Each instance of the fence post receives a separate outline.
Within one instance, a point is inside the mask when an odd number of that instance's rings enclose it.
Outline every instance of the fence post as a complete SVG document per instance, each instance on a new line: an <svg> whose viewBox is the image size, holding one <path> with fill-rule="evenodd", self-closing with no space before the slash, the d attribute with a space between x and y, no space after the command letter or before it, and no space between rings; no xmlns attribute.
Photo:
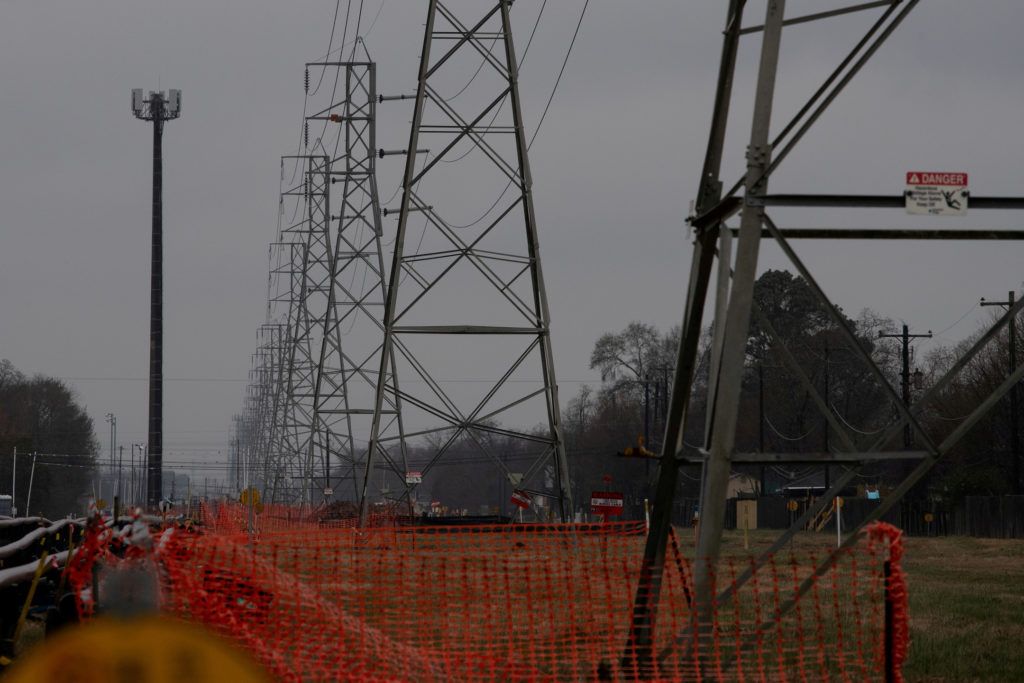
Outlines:
<svg viewBox="0 0 1024 683"><path fill-rule="evenodd" d="M885 683L896 683L896 674L894 664L894 612L891 593L891 561L887 560L884 564L884 657L884 677Z"/></svg>

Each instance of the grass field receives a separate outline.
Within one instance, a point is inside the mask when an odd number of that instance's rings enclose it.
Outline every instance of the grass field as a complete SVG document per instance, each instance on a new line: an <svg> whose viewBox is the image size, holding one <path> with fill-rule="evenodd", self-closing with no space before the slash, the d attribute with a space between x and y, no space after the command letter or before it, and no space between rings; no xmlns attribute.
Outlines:
<svg viewBox="0 0 1024 683"><path fill-rule="evenodd" d="M908 576L911 625L911 643L909 659L903 671L908 681L1024 681L1024 541L957 537L907 538L904 566ZM796 552L822 551L835 541L833 535L805 533L798 536L794 543ZM758 531L749 535L750 553L767 548L778 532ZM745 555L742 532L727 532L725 554ZM687 538L692 551L692 530L681 530L681 538Z"/></svg>
<svg viewBox="0 0 1024 683"><path fill-rule="evenodd" d="M908 539L905 565L909 584L912 643L906 673L910 681L1024 681L1024 541L951 537Z"/></svg>

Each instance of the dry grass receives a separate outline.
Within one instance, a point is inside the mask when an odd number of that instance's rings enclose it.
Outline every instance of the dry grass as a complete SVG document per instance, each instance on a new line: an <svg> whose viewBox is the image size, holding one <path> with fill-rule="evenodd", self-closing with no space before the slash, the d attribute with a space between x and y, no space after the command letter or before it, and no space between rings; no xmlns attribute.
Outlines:
<svg viewBox="0 0 1024 683"><path fill-rule="evenodd" d="M912 646L905 671L909 681L1024 681L1024 541L951 537L931 539L908 539L905 565L909 581Z"/></svg>

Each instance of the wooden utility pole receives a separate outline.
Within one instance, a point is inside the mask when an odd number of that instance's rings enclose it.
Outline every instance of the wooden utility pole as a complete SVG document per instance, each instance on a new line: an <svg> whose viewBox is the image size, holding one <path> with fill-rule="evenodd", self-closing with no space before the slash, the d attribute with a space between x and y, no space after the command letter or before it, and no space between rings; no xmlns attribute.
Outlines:
<svg viewBox="0 0 1024 683"><path fill-rule="evenodd" d="M1020 412L1019 401L1019 384L1015 384L1010 390L1009 394L1010 406L1010 440L1012 489L1015 494L1022 494L1021 479ZM1008 345L1009 349L1009 374L1011 377L1017 368L1016 357L1017 336L1016 331L1016 315L1010 318L1008 325L1009 331ZM1002 306L1012 310L1016 300L1014 291L1009 291L1007 301L997 302L989 302L982 298L980 306Z"/></svg>
<svg viewBox="0 0 1024 683"><path fill-rule="evenodd" d="M910 370L910 355L909 348L911 339L918 338L932 338L931 330L925 334L910 334L908 326L904 323L901 334L891 334L879 333L879 338L896 338L901 339L902 347L901 396L904 406L909 407L911 403ZM904 447L908 450L913 446L913 435L911 427L908 422L904 427Z"/></svg>

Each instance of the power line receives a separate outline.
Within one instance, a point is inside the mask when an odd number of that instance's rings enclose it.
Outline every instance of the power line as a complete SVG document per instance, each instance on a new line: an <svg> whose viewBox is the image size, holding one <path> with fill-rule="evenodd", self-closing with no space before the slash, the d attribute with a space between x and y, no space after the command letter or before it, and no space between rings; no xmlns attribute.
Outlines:
<svg viewBox="0 0 1024 683"><path fill-rule="evenodd" d="M330 54L337 25L337 21L341 0L336 0L336 3L328 47L328 52ZM307 97L316 95L323 81L327 66L324 65L319 78L317 84L313 90Z"/></svg>
<svg viewBox="0 0 1024 683"><path fill-rule="evenodd" d="M575 29L561 66L540 118L527 146L527 150L531 149L543 124L560 84L580 30L584 18L589 5L590 0L585 0ZM457 225L446 222L449 227L457 229L467 229L478 224L489 216L501 201L513 183L511 179L502 192L490 207L479 217L466 225Z"/></svg>
<svg viewBox="0 0 1024 683"><path fill-rule="evenodd" d="M536 138L545 119L565 71L569 59L580 31L581 26L590 2L590 0L585 0L581 13L564 59L561 66L553 88L528 146L528 149L532 147L533 143Z"/></svg>
<svg viewBox="0 0 1024 683"><path fill-rule="evenodd" d="M874 431L865 431L855 427L840 413L834 404L830 404L832 411L845 426L852 431L858 434L868 436L874 435L880 433L886 429L889 425L886 425Z"/></svg>
<svg viewBox="0 0 1024 683"><path fill-rule="evenodd" d="M534 39L548 1L544 0L541 6L526 45L518 63L517 68L521 70ZM485 58L467 83L458 93L445 99L447 103L459 96L473 81L487 62ZM509 95L505 95L492 116L490 121L483 130L489 130L493 125L505 103ZM471 145L466 153L453 159L447 160L442 160L443 163L454 163L463 159L471 153L475 147ZM497 38L494 38L488 49L490 55Z"/></svg>
<svg viewBox="0 0 1024 683"><path fill-rule="evenodd" d="M804 434L798 437L789 437L783 434L778 430L767 416L765 416L765 422L774 433L780 438L786 441L795 442L801 441L811 434L816 429L813 426Z"/></svg>
<svg viewBox="0 0 1024 683"><path fill-rule="evenodd" d="M974 303L964 314L953 323L947 327L934 334L934 336L940 336L955 327L966 318L979 307L979 303Z"/></svg>

